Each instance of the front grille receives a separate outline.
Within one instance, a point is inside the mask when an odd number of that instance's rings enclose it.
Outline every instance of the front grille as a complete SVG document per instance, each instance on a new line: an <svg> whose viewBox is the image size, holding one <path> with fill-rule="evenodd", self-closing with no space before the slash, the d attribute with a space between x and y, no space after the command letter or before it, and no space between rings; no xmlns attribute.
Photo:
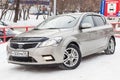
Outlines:
<svg viewBox="0 0 120 80"><path fill-rule="evenodd" d="M16 49L27 49L36 47L38 43L10 43L10 47Z"/></svg>
<svg viewBox="0 0 120 80"><path fill-rule="evenodd" d="M10 55L9 60L13 61L24 62L37 62L34 58L30 57L14 57L11 56Z"/></svg>
<svg viewBox="0 0 120 80"><path fill-rule="evenodd" d="M50 38L44 37L15 37L11 39L10 42L43 42L49 39Z"/></svg>

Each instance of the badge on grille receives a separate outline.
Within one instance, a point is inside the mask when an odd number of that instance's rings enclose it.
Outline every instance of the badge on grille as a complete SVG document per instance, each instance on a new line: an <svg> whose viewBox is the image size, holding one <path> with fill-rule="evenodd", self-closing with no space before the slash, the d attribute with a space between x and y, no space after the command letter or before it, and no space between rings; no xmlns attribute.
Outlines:
<svg viewBox="0 0 120 80"><path fill-rule="evenodd" d="M20 50L21 49L23 48L23 44L19 44L18 46Z"/></svg>
<svg viewBox="0 0 120 80"><path fill-rule="evenodd" d="M24 44L25 43L18 43L18 48L21 49L23 48Z"/></svg>

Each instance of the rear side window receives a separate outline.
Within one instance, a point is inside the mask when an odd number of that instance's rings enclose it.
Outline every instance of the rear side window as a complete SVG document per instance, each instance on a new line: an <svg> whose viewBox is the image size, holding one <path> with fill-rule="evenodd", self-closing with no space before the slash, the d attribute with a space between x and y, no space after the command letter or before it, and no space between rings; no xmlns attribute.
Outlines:
<svg viewBox="0 0 120 80"><path fill-rule="evenodd" d="M105 21L101 16L93 16L94 21L96 25L96 26L100 26L105 25L106 22Z"/></svg>

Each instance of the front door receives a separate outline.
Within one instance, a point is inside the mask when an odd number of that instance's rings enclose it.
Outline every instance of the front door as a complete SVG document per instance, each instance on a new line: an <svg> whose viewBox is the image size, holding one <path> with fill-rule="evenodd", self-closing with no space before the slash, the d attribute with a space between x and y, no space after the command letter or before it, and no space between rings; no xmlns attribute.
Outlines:
<svg viewBox="0 0 120 80"><path fill-rule="evenodd" d="M96 29L94 29L95 26L92 15L88 15L84 17L83 18L83 19L80 24L86 23L90 23L92 25L91 28L82 29L80 35L79 33L79 38L80 44L82 49L81 49L83 54L82 55L84 56L89 55L95 52L94 50L98 48L100 46L97 46L98 41L97 37L98 35L98 31L97 33Z"/></svg>

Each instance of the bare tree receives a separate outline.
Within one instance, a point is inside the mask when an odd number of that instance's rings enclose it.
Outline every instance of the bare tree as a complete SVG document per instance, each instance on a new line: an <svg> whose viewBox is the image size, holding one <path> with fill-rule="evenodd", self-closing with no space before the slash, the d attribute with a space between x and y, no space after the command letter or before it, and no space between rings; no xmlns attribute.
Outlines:
<svg viewBox="0 0 120 80"><path fill-rule="evenodd" d="M36 19L38 19L40 14L41 9L41 5L37 5L38 14L37 15Z"/></svg>
<svg viewBox="0 0 120 80"><path fill-rule="evenodd" d="M25 20L30 19L29 14L29 13L31 6L30 4L20 4L22 5L22 9L21 7L23 14L23 20Z"/></svg>
<svg viewBox="0 0 120 80"><path fill-rule="evenodd" d="M18 17L19 11L20 0L15 0L15 6L16 4L15 9L15 11L14 22L17 22L18 21Z"/></svg>
<svg viewBox="0 0 120 80"><path fill-rule="evenodd" d="M30 11L31 6L30 3L27 7L27 11L26 20L29 19L30 19L29 13Z"/></svg>
<svg viewBox="0 0 120 80"><path fill-rule="evenodd" d="M5 3L2 3L1 1L2 7L2 8L0 20L3 18L3 15L4 17L9 9L8 5L8 1L9 0L5 1Z"/></svg>
<svg viewBox="0 0 120 80"><path fill-rule="evenodd" d="M99 12L100 6L100 4L101 0L57 0L57 13L61 14L65 12L73 12L77 10L77 11L86 12L90 11L95 12ZM29 12L32 5L37 5L36 4L38 5L38 12L40 12L40 5L38 4L37 3L35 4L30 5L32 4L26 4L25 1L29 1L30 0L13 0L15 1L11 4L13 5L9 5L8 0L6 0L6 1L3 5L2 3L2 8L1 13L0 20L6 17L7 11L11 9L11 8L13 9L10 15L9 15L10 17L9 18L11 21L12 17L11 15L13 15L15 11L14 20L12 21L16 22L22 18L24 19L22 20L26 20L30 18L29 16ZM55 0L50 0L50 9L51 7L50 11L53 12L53 1ZM38 14L36 18L38 19L39 15ZM40 0L35 0L38 1ZM22 3L20 2L22 1Z"/></svg>
<svg viewBox="0 0 120 80"><path fill-rule="evenodd" d="M57 0L57 10L59 14L60 12L60 14L64 12L65 10L65 12L69 12L73 11L73 12L77 10L83 12L89 12L87 11L92 12L99 12L100 8L101 0ZM53 7L53 1L55 0L51 0L52 4Z"/></svg>

